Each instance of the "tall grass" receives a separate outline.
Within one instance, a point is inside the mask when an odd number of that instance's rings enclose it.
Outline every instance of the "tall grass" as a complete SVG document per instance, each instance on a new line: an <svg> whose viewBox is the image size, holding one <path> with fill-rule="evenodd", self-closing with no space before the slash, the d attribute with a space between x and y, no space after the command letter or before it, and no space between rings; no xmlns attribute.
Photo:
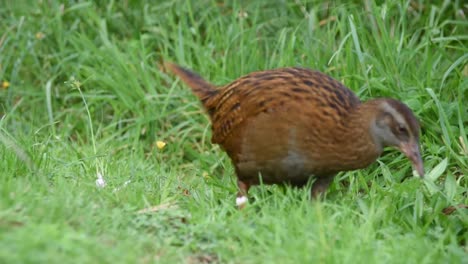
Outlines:
<svg viewBox="0 0 468 264"><path fill-rule="evenodd" d="M6 1L0 8L0 263L64 262L102 263L115 262L127 263L170 262L290 263L307 262L330 263L359 262L382 263L464 263L467 258L467 205L468 143L466 127L468 123L467 8L463 1L445 1L436 4L423 1L224 1L195 1L169 0L155 1ZM236 211L234 204L236 187L233 169L226 155L216 146L211 144L209 123L197 100L188 89L161 68L161 61L173 61L193 69L215 84L224 84L250 71L287 66L301 66L320 70L342 81L364 100L375 97L394 97L407 103L421 120L423 157L428 176L425 180L411 177L411 165L401 154L391 149L368 169L339 174L324 200L310 202L308 190L276 186L260 186L251 191L253 202L244 211ZM97 171L103 174L107 184L103 189L95 185ZM157 147L156 141L166 142L165 148Z"/></svg>

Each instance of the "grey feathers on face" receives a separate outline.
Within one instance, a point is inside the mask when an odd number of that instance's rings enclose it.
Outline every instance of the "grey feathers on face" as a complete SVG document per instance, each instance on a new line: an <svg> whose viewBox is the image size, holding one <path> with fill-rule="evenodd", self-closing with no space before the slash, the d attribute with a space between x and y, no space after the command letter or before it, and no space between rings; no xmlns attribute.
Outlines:
<svg viewBox="0 0 468 264"><path fill-rule="evenodd" d="M397 147L406 142L419 142L419 124L413 113L405 104L393 99L381 99L379 102L378 112L375 121L371 127L372 134L377 145L381 147L392 146Z"/></svg>
<svg viewBox="0 0 468 264"><path fill-rule="evenodd" d="M401 141L407 141L413 138L418 139L420 126L418 121L411 110L404 104L396 100L392 99L387 99L383 102L381 110L383 110L384 120L391 130L394 135Z"/></svg>

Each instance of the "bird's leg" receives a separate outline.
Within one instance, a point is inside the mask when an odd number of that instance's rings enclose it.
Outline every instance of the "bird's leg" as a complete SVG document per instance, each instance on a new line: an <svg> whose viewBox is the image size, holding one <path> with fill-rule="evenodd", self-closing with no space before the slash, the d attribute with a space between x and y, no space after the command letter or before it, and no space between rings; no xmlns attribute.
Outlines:
<svg viewBox="0 0 468 264"><path fill-rule="evenodd" d="M333 179L335 175L329 175L325 176L317 177L315 182L313 184L311 192L312 196L312 198L317 198L326 191L333 180Z"/></svg>
<svg viewBox="0 0 468 264"><path fill-rule="evenodd" d="M247 195L250 187L250 184L240 180L238 180L238 187L239 189L236 200L236 204L239 209L241 209L245 206L248 201Z"/></svg>

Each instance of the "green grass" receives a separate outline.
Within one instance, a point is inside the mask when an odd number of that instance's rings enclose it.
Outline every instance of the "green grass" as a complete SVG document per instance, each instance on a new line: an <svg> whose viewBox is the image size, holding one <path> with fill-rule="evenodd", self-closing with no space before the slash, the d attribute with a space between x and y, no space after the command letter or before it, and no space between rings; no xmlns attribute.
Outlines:
<svg viewBox="0 0 468 264"><path fill-rule="evenodd" d="M7 263L210 263L468 263L468 211L462 207L449 214L442 212L446 207L468 204L468 107L468 6L461 1L448 1L435 5L420 1L303 1L178 1L63 1L19 1L5 1L0 6L0 81L9 82L9 88L0 88L0 263ZM411 176L410 164L398 151L390 150L368 169L339 174L323 201L310 201L308 189L273 186L258 186L250 191L254 201L241 212L234 207L236 187L233 169L227 156L216 145L211 145L209 123L194 95L172 76L161 71L159 65L165 59L194 69L213 83L223 84L254 70L298 65L320 70L342 81L364 99L387 96L400 99L409 105L421 120L422 128L421 142L428 179L422 180ZM104 188L96 188L97 173L102 174L107 184ZM162 209L144 213L139 210L163 204ZM167 142L166 148L159 149L154 145L157 140Z"/></svg>

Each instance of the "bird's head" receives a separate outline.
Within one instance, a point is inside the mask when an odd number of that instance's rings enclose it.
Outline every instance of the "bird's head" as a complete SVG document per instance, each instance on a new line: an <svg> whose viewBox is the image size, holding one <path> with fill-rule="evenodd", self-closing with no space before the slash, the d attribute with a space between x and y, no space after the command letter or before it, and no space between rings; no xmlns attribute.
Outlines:
<svg viewBox="0 0 468 264"><path fill-rule="evenodd" d="M375 118L371 125L371 133L376 143L381 147L385 147L389 146L397 148L405 154L407 158L411 161L414 169L416 170L420 177L424 177L424 169L419 146L419 135L420 127L417 119L409 107L397 100L391 99L376 99L375 102L377 102L376 107Z"/></svg>

